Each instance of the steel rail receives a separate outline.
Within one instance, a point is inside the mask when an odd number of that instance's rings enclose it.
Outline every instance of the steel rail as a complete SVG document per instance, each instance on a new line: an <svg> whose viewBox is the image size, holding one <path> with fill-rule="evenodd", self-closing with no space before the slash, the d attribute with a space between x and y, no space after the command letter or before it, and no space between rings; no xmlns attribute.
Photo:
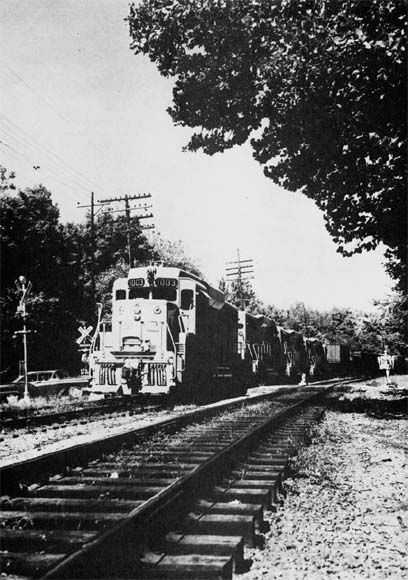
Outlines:
<svg viewBox="0 0 408 580"><path fill-rule="evenodd" d="M124 432L84 443L74 445L61 450L45 453L28 460L14 462L7 465L0 466L0 478L3 495L12 495L18 492L34 483L44 483L50 473L64 473L67 466L78 465L87 462L103 453L136 440L152 436L157 430L175 430L193 421L210 416L220 410L240 405L246 402L261 401L267 399L276 398L296 391L296 387L283 387L274 393L250 394L231 400L217 402L169 419L160 420L144 427L133 427ZM354 382L360 379L338 379L320 381L301 388L302 393L319 386L327 387L334 386L347 382Z"/></svg>
<svg viewBox="0 0 408 580"><path fill-rule="evenodd" d="M2 495L12 495L18 492L21 493L22 487L27 487L34 483L44 483L50 473L64 473L67 466L78 465L85 463L102 454L126 444L152 436L159 430L168 431L174 431L194 421L210 417L220 411L250 402L260 401L270 398L278 397L283 394L285 390L274 393L270 393L252 396L245 396L232 400L218 402L168 419L160 420L144 427L133 427L122 433L103 437L92 441L79 444L57 451L45 453L28 460L14 462L0 467L0 479L2 483Z"/></svg>
<svg viewBox="0 0 408 580"><path fill-rule="evenodd" d="M325 389L317 393L313 393L267 419L241 436L181 477L135 508L118 523L79 550L67 556L41 578L48 579L93 578L96 569L103 569L109 578L114 571L118 578L126 575L129 562L133 561L135 567L141 566L138 555L131 556L135 545L145 542L148 536L160 534L160 530L178 517L181 509L186 510L192 503L197 493L202 494L215 485L225 472L230 470L242 457L253 449L266 432L277 427L304 407L313 403L328 390Z"/></svg>
<svg viewBox="0 0 408 580"><path fill-rule="evenodd" d="M60 423L86 417L114 412L118 413L131 410L138 412L140 408L142 411L147 407L157 406L166 407L169 403L163 400L159 401L153 397L142 395L134 395L126 398L122 397L116 397L111 399L89 403L82 407L47 413L29 413L27 410L16 414L8 411L0 411L0 420L3 430L8 429L16 429L37 426L49 425L55 423Z"/></svg>

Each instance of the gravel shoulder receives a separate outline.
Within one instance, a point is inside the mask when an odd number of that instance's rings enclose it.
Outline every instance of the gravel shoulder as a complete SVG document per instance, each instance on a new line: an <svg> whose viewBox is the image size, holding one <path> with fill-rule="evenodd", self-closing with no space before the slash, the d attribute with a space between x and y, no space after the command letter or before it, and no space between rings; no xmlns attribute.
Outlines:
<svg viewBox="0 0 408 580"><path fill-rule="evenodd" d="M408 396L408 375L392 375L390 378L390 384L387 385L385 377L379 377L354 384L345 389L340 386L337 391L343 392L339 399L354 401L360 399L370 401L396 401L404 399Z"/></svg>
<svg viewBox="0 0 408 580"><path fill-rule="evenodd" d="M254 560L249 572L241 576L241 580L261 580L283 579L287 580L360 579L408 579L408 419L397 420L379 419L360 414L329 411L317 429L311 446L304 448L294 462L294 476L286 481L287 496L275 514L269 512L270 531L265 534L264 550L254 550L247 556Z"/></svg>

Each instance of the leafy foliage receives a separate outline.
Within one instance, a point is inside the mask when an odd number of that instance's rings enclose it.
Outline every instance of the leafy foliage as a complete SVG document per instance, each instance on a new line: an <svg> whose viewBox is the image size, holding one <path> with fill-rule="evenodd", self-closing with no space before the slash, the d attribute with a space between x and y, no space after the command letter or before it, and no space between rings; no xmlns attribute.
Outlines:
<svg viewBox="0 0 408 580"><path fill-rule="evenodd" d="M59 223L59 210L52 202L50 193L42 185L36 188L18 192L8 188L0 198L2 219L1 226L1 300L3 323L1 338L2 362L3 369L13 369L15 374L18 360L22 358L22 351L20 340L13 340L13 333L21 327L21 321L16 313L17 299L15 291L15 280L22 274L32 283L33 291L27 302L28 321L29 329L38 334L29 337L31 364L44 367L50 364L70 366L74 363L71 343L75 322L72 309L77 298L72 283L72 272L69 262L64 260L67 251L67 239Z"/></svg>
<svg viewBox="0 0 408 580"><path fill-rule="evenodd" d="M219 288L225 295L226 301L240 309L244 309L253 314L259 314L262 304L260 300L257 296L249 280L242 280L241 284L237 281L227 283L223 278L219 284Z"/></svg>
<svg viewBox="0 0 408 580"><path fill-rule="evenodd" d="M408 299L406 293L402 292L395 292L382 300L376 303L378 314L377 318L372 321L375 330L378 334L384 344L389 346L392 351L404 352L408 355L407 341L408 333ZM362 328L363 335L368 335L369 328Z"/></svg>
<svg viewBox="0 0 408 580"><path fill-rule="evenodd" d="M387 269L404 290L406 278L406 186L407 182L406 119L406 45L407 13L405 0L284 0L269 2L262 0L197 0L146 0L131 6L128 21L133 51L148 55L164 76L174 77L173 105L169 110L175 124L196 128L186 149L212 155L250 140L255 158L263 167L266 176L291 191L300 190L314 201L324 213L326 226L343 256L376 248L381 242L387 246Z"/></svg>
<svg viewBox="0 0 408 580"><path fill-rule="evenodd" d="M185 249L181 240L175 242L163 239L160 235L156 235L152 240L153 256L153 260L160 261L166 266L172 266L186 270L194 274L203 279L204 277L195 261L186 255Z"/></svg>
<svg viewBox="0 0 408 580"><path fill-rule="evenodd" d="M4 166L0 165L0 193L2 192L6 192L11 190L15 190L16 188L13 180L15 179L15 173L13 172L8 172L6 168Z"/></svg>

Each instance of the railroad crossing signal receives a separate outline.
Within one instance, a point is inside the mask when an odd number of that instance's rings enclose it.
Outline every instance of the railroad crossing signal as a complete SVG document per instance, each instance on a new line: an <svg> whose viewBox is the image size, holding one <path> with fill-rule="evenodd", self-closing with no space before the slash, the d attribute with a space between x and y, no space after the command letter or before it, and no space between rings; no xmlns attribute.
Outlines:
<svg viewBox="0 0 408 580"><path fill-rule="evenodd" d="M15 280L15 284L17 289L17 292L20 298L19 304L17 308L17 313L21 313L24 316L26 316L26 302L32 288L31 282L27 280L24 276L20 276L19 278Z"/></svg>
<svg viewBox="0 0 408 580"><path fill-rule="evenodd" d="M21 275L15 282L18 294L20 295L20 300L16 312L21 314L23 319L23 330L18 331L14 334L22 334L23 338L24 360L24 398L27 402L29 400L28 387L28 369L27 338L27 334L32 331L27 330L26 321L27 316L26 307L26 302L32 287L31 283L25 276Z"/></svg>
<svg viewBox="0 0 408 580"><path fill-rule="evenodd" d="M90 340L91 340L90 334L93 328L93 326L87 326L89 327L81 326L78 329L81 335L77 340L76 338L76 343L79 345L85 341Z"/></svg>

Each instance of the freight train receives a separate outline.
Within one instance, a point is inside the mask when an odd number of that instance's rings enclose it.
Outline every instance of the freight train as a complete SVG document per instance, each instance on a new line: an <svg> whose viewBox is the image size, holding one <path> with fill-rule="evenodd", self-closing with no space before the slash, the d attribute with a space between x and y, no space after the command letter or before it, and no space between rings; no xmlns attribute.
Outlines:
<svg viewBox="0 0 408 580"><path fill-rule="evenodd" d="M101 395L146 393L173 395L196 401L244 394L249 387L259 384L276 384L280 382L298 382L302 376L316 380L350 371L350 352L342 345L324 345L317 339L303 337L300 333L280 327L272 320L262 315L256 316L240 310L226 301L224 294L189 272L173 267L149 266L130 269L128 276L113 281L111 324L100 323L89 358L91 379L89 391Z"/></svg>

